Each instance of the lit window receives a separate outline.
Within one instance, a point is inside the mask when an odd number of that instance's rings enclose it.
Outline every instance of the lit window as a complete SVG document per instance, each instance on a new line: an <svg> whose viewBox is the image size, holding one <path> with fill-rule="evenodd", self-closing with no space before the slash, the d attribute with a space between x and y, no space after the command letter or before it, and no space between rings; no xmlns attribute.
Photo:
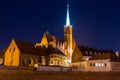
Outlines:
<svg viewBox="0 0 120 80"><path fill-rule="evenodd" d="M99 65L100 66L101 66L100 62Z"/></svg>
<svg viewBox="0 0 120 80"><path fill-rule="evenodd" d="M88 53L89 52L85 51L85 54L88 55Z"/></svg>
<svg viewBox="0 0 120 80"><path fill-rule="evenodd" d="M92 52L90 52L90 55L92 55Z"/></svg>
<svg viewBox="0 0 120 80"><path fill-rule="evenodd" d="M100 55L102 53L99 52L98 54Z"/></svg>
<svg viewBox="0 0 120 80"><path fill-rule="evenodd" d="M102 66L104 66L103 62L101 65Z"/></svg>
<svg viewBox="0 0 120 80"><path fill-rule="evenodd" d="M99 65L100 64L96 63L95 66L98 67Z"/></svg>
<svg viewBox="0 0 120 80"><path fill-rule="evenodd" d="M94 54L97 54L97 52L94 52Z"/></svg>

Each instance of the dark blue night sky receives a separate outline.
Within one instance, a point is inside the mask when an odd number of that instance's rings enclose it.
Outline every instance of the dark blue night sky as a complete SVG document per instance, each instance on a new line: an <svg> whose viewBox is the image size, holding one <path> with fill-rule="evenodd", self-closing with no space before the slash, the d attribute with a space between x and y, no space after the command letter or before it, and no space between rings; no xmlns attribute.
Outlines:
<svg viewBox="0 0 120 80"><path fill-rule="evenodd" d="M66 8L67 0L15 0L0 0L0 49L1 49L5 48L10 42L12 38L18 39L19 40L23 40L29 42L35 43L40 41L42 36L44 32L49 31L49 33L58 37L59 38L63 38L63 31L65 23L66 15ZM73 34L75 39L78 44L83 44L88 46L97 48L102 49L111 49L115 51L120 51L120 4L119 6L120 2L119 0L69 0L70 8L70 15L71 23L73 27Z"/></svg>

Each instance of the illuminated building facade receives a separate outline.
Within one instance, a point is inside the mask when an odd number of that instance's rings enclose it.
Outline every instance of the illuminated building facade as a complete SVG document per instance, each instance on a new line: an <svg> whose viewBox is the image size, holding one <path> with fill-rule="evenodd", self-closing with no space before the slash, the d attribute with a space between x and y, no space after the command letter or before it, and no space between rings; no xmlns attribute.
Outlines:
<svg viewBox="0 0 120 80"><path fill-rule="evenodd" d="M4 65L7 66L32 66L36 65L57 66L71 66L73 69L73 71L110 71L114 70L115 71L119 70L120 72L120 60L119 53L116 54L112 51L106 50L102 50L86 47L82 45L80 46L76 45L76 43L73 37L72 30L72 26L70 23L69 9L69 5L67 5L66 26L65 24L64 28L64 39L62 40L60 40L56 37L52 35L47 32L44 33L42 39L38 42L35 44L18 40L12 39L12 40L7 48L5 52L4 61Z"/></svg>
<svg viewBox="0 0 120 80"><path fill-rule="evenodd" d="M80 45L81 46L76 46L75 50L73 52L72 59L72 63L69 65L71 66L73 71L84 71L99 72L103 72L116 71L120 71L120 57L118 56L119 55L110 50L103 50L92 48L90 48L86 46Z"/></svg>
<svg viewBox="0 0 120 80"><path fill-rule="evenodd" d="M64 52L67 57L68 61L68 64L72 63L71 62L71 58L73 50L72 41L73 43L72 39L73 40L72 30L72 26L70 24L69 9L69 5L67 5L67 12L66 21L66 25L64 27Z"/></svg>

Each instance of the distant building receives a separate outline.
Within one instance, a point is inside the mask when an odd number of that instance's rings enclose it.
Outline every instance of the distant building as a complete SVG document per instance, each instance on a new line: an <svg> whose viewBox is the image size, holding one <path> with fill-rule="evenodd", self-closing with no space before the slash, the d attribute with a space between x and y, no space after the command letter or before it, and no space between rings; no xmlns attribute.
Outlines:
<svg viewBox="0 0 120 80"><path fill-rule="evenodd" d="M69 65L72 67L73 71L88 71L101 72L116 71L120 71L120 61L119 59L113 51L109 50L101 50L92 48L86 47L82 45L77 47L76 47L73 53L72 58L72 63Z"/></svg>

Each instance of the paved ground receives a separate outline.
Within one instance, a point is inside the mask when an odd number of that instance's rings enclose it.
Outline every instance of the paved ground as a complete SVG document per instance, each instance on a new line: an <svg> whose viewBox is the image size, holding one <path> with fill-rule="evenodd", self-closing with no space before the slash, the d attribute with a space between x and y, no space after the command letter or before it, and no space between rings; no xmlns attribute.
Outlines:
<svg viewBox="0 0 120 80"><path fill-rule="evenodd" d="M120 80L120 72L38 72L34 71L27 69L29 70L14 69L0 69L0 80Z"/></svg>

